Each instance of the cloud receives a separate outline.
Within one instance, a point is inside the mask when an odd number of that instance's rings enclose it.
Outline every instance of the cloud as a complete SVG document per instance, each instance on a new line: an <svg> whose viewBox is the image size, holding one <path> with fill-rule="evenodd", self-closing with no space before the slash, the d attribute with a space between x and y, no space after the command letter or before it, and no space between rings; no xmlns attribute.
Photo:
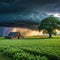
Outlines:
<svg viewBox="0 0 60 60"><path fill-rule="evenodd" d="M40 7L45 6L49 4L52 5L50 4L55 4L60 2L60 0L0 0L0 7L1 5L0 10L1 8L0 13L3 12L1 13L7 12L5 13L9 12L7 13L11 12L10 13L12 12L13 14L13 10L15 12L19 12L23 11L27 9L33 9L38 7L42 8ZM1 12L1 10L2 10L2 11Z"/></svg>
<svg viewBox="0 0 60 60"><path fill-rule="evenodd" d="M31 21L38 22L39 24L40 20L41 20L46 17L47 17L47 14L45 13L40 13L35 11L31 11L27 10L29 11L25 11L21 13L17 13L13 14L14 13L8 14L0 14L0 23L3 22L3 23L7 22L8 24L8 22L11 23L17 21L18 22L22 20L23 21ZM4 17L4 18L3 19L3 17Z"/></svg>
<svg viewBox="0 0 60 60"><path fill-rule="evenodd" d="M0 0L0 22L5 22L3 23L7 22L11 23L12 22L18 21L20 23L21 20L25 20L24 21L28 20L29 21L40 22L40 20L43 20L41 19L48 17L46 16L52 15L60 17L60 0ZM1 27L0 30L0 34L3 34L3 32L5 29L5 27Z"/></svg>
<svg viewBox="0 0 60 60"><path fill-rule="evenodd" d="M17 21L22 20L28 20L37 21L35 22L39 21L38 22L42 19L46 17L47 17L48 14L46 13L53 13L51 12L56 13L60 13L60 0L0 0L0 22L12 22L16 20L19 20ZM4 17L4 18L3 19L3 17Z"/></svg>

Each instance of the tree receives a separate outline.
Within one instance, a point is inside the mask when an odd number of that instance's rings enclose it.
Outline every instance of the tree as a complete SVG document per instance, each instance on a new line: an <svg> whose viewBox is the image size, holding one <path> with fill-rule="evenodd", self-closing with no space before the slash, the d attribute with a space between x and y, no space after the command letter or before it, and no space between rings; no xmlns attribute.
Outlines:
<svg viewBox="0 0 60 60"><path fill-rule="evenodd" d="M49 34L49 38L53 37L52 36L52 34L56 34L55 29L60 29L60 22L57 18L53 17L48 17L44 19L40 22L40 23L38 27L39 31L42 30Z"/></svg>

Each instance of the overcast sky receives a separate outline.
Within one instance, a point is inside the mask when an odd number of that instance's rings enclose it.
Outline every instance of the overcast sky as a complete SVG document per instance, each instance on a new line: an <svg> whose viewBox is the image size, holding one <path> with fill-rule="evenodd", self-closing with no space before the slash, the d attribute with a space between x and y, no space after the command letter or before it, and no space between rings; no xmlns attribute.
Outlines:
<svg viewBox="0 0 60 60"><path fill-rule="evenodd" d="M0 22L8 22L18 20L31 20L31 19L35 21L38 21L42 19L43 18L47 17L49 15L53 15L58 14L56 15L60 16L59 12L60 14L60 0L0 0Z"/></svg>
<svg viewBox="0 0 60 60"><path fill-rule="evenodd" d="M40 20L50 15L54 15L55 17L60 17L60 0L0 0L0 22L9 22L10 23L10 22L14 22L14 21L19 20L20 21L20 20L32 20L36 22L39 22ZM2 34L3 33L4 30L7 30L5 28L0 27L0 34ZM1 32L3 32L1 33Z"/></svg>

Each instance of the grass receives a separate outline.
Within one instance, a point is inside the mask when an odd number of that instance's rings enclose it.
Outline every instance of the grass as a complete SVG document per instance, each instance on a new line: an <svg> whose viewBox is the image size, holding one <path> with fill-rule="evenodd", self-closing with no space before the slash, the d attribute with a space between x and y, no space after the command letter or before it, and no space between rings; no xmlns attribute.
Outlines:
<svg viewBox="0 0 60 60"><path fill-rule="evenodd" d="M0 39L0 52L8 58L11 58L13 60L60 60L60 37L58 36L51 38L44 38L46 37L42 38L32 38L18 39L4 39L2 36ZM0 58L4 57L0 54ZM0 59L2 60L4 59ZM7 59L6 58L6 60L7 60Z"/></svg>
<svg viewBox="0 0 60 60"><path fill-rule="evenodd" d="M0 60L12 60L10 58L3 55L1 51L0 53Z"/></svg>

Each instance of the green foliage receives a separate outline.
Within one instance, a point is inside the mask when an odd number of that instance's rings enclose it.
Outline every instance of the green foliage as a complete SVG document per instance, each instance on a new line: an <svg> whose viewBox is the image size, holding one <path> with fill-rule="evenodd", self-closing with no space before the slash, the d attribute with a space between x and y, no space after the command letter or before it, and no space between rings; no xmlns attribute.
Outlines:
<svg viewBox="0 0 60 60"><path fill-rule="evenodd" d="M50 38L42 39L29 39L31 40L26 39L14 40L0 40L0 52L4 53L2 54L4 55L11 58L13 60L60 60L60 38L55 37L55 38L48 39Z"/></svg>
<svg viewBox="0 0 60 60"><path fill-rule="evenodd" d="M38 25L39 32L40 30L47 31L45 32L49 34L49 36L50 38L52 34L56 34L57 33L53 31L56 29L60 29L60 21L54 17L49 17L47 18L46 18L41 21L39 27Z"/></svg>

